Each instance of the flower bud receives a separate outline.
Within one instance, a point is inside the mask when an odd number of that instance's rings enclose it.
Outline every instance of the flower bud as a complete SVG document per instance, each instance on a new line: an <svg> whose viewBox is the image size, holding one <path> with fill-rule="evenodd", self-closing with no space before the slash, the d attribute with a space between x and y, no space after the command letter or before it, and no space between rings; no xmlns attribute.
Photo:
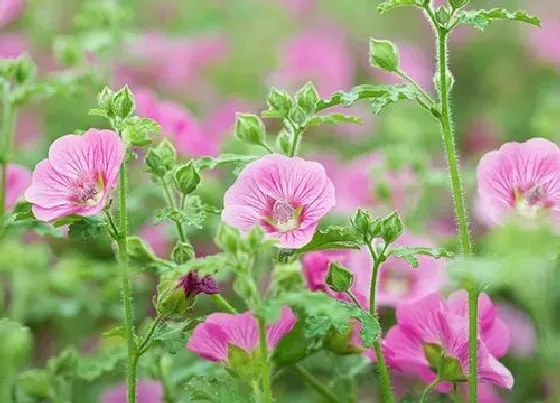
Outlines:
<svg viewBox="0 0 560 403"><path fill-rule="evenodd" d="M404 227L402 222L397 212L393 212L388 216L381 221L381 238L388 244L393 242L397 240L404 231Z"/></svg>
<svg viewBox="0 0 560 403"><path fill-rule="evenodd" d="M182 194L186 195L192 193L196 188L200 182L200 176L192 160L187 163L177 168L174 174L174 182L176 187Z"/></svg>
<svg viewBox="0 0 560 403"><path fill-rule="evenodd" d="M127 85L118 91L113 97L112 101L112 105L115 113L117 117L124 119L130 116L134 112L135 108L135 103L134 96Z"/></svg>
<svg viewBox="0 0 560 403"><path fill-rule="evenodd" d="M389 41L383 40L377 40L370 38L370 61L371 65L380 69L393 72L399 71L399 58L398 51L395 45Z"/></svg>
<svg viewBox="0 0 560 403"><path fill-rule="evenodd" d="M284 129L279 132L279 133L276 138L275 144L277 149L284 154L288 154L290 150L290 137L289 133L285 130Z"/></svg>
<svg viewBox="0 0 560 403"><path fill-rule="evenodd" d="M241 246L240 237L239 231L229 226L222 223L218 231L216 239L217 244L223 251L228 252L234 254L238 251Z"/></svg>
<svg viewBox="0 0 560 403"><path fill-rule="evenodd" d="M104 110L107 112L108 110L112 110L111 105L111 101L113 97L113 91L107 87L106 87L98 93L97 99L99 108Z"/></svg>
<svg viewBox="0 0 560 403"><path fill-rule="evenodd" d="M349 291L352 285L353 281L353 275L351 271L336 261L332 261L329 265L327 278L326 279L326 283L333 291L338 292L344 293Z"/></svg>
<svg viewBox="0 0 560 403"><path fill-rule="evenodd" d="M287 116L288 113L292 106L293 102L290 96L284 92L277 89L273 87L269 93L267 98L267 102L270 108L278 113L282 116Z"/></svg>
<svg viewBox="0 0 560 403"><path fill-rule="evenodd" d="M162 177L173 168L176 160L176 152L174 146L165 138L159 145L153 148L149 149L145 159L149 172L158 177Z"/></svg>
<svg viewBox="0 0 560 403"><path fill-rule="evenodd" d="M157 288L156 310L161 315L169 316L176 315L183 315L185 311L193 306L197 295L202 294L212 295L220 292L219 288L212 276L208 275L204 276L199 276L198 272L194 270L181 277L170 277L162 278Z"/></svg>
<svg viewBox="0 0 560 403"><path fill-rule="evenodd" d="M290 113L292 121L297 125L301 126L305 124L307 117L305 112L301 107L297 106Z"/></svg>
<svg viewBox="0 0 560 403"><path fill-rule="evenodd" d="M13 76L16 83L22 84L32 80L35 76L36 70L36 66L32 59L27 54L23 54L14 61L14 65Z"/></svg>
<svg viewBox="0 0 560 403"><path fill-rule="evenodd" d="M380 229L380 220L372 218L369 212L363 209L359 208L355 214L351 221L352 226L361 234L365 241L370 242L374 238L378 236Z"/></svg>
<svg viewBox="0 0 560 403"><path fill-rule="evenodd" d="M297 104L307 115L312 115L316 109L316 105L320 98L312 82L307 82L300 90L296 92L295 96Z"/></svg>
<svg viewBox="0 0 560 403"><path fill-rule="evenodd" d="M266 133L265 128L261 120L258 116L250 114L237 114L236 126L235 130L236 132L236 136L241 140L254 145L259 145L264 143Z"/></svg>
<svg viewBox="0 0 560 403"><path fill-rule="evenodd" d="M172 258L174 262L178 265L184 264L188 261L193 259L195 255L192 245L188 242L184 242L178 241L172 251Z"/></svg>
<svg viewBox="0 0 560 403"><path fill-rule="evenodd" d="M32 338L30 330L16 322L11 321L7 319L2 319L0 322L0 362L2 362L2 366L13 367L19 367L25 363L31 349L31 344Z"/></svg>
<svg viewBox="0 0 560 403"><path fill-rule="evenodd" d="M470 0L449 0L449 4L455 9L458 9L468 4Z"/></svg>

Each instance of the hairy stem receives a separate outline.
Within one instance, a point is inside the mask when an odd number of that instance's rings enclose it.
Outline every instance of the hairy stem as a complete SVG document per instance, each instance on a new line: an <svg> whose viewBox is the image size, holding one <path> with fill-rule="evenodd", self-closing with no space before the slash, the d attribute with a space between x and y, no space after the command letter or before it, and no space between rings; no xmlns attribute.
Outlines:
<svg viewBox="0 0 560 403"><path fill-rule="evenodd" d="M119 206L119 222L118 253L119 269L121 280L123 308L124 308L127 351L127 394L128 396L127 403L136 403L136 376L137 354L135 340L133 302L130 280L127 249L127 237L128 233L127 222L127 178L126 161L123 161L119 171L119 182L118 186Z"/></svg>
<svg viewBox="0 0 560 403"><path fill-rule="evenodd" d="M258 320L259 329L260 351L261 359L263 360L262 387L263 403L272 403L271 388L271 374L270 361L268 352L268 348L266 330L266 321L262 318L259 317Z"/></svg>
<svg viewBox="0 0 560 403"><path fill-rule="evenodd" d="M175 198L173 196L166 181L162 177L161 181L164 191L166 200L169 206L174 209L177 209ZM176 226L179 237L182 242L186 242L187 240L186 234L185 234L183 226L179 221L175 221ZM183 209L185 198L183 198L181 202L181 209Z"/></svg>
<svg viewBox="0 0 560 403"><path fill-rule="evenodd" d="M308 385L315 391L325 399L323 400L333 403L339 403L340 399L330 390L326 387L310 373L306 369L299 365L294 365L293 368L296 373L301 377L304 382Z"/></svg>
<svg viewBox="0 0 560 403"><path fill-rule="evenodd" d="M380 345L381 334L378 340L373 344L377 359L377 364L379 375L380 389L381 403L395 403L395 398L393 394L389 372ZM369 312L373 316L377 318L376 303L376 298L378 278L379 267L384 258L388 245L385 245L379 256L377 254L371 245L371 242L367 242L369 251L373 260L372 273L370 284Z"/></svg>
<svg viewBox="0 0 560 403"><path fill-rule="evenodd" d="M423 392L421 398L420 403L424 403L428 401L427 400L430 394L440 382L439 378L437 378L427 386Z"/></svg>
<svg viewBox="0 0 560 403"><path fill-rule="evenodd" d="M15 117L15 110L10 99L9 85L4 85L2 102L3 112L2 137L3 137L2 146L2 151L1 156L3 156L1 174L2 181L0 189L0 223L3 223L6 211L7 179L7 169L10 158Z"/></svg>

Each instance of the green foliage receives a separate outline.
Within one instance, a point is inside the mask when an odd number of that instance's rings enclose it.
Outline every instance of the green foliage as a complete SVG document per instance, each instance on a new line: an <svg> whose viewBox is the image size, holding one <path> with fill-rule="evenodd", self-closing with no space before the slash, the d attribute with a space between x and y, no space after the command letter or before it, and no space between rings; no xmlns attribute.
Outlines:
<svg viewBox="0 0 560 403"><path fill-rule="evenodd" d="M454 258L454 253L451 252L443 248L415 247L398 247L400 248L391 249L387 254L406 260L412 267L417 268L419 263L417 257L418 256L428 256L432 257L436 259L445 258Z"/></svg>
<svg viewBox="0 0 560 403"><path fill-rule="evenodd" d="M126 357L126 349L121 345L112 345L101 348L95 355L89 356L84 356L80 357L76 371L76 377L82 380L90 382L95 380L101 376L114 370L118 364L124 361Z"/></svg>
<svg viewBox="0 0 560 403"><path fill-rule="evenodd" d="M145 159L146 164L150 173L156 177L161 178L167 173L173 170L176 160L176 151L174 146L165 138L160 144L155 147L149 149Z"/></svg>
<svg viewBox="0 0 560 403"><path fill-rule="evenodd" d="M189 333L198 322L194 318L183 323L175 323L163 322L159 324L150 340L149 344L154 344L160 347L164 351L169 354L175 354L184 349L189 336Z"/></svg>
<svg viewBox="0 0 560 403"><path fill-rule="evenodd" d="M315 113L316 109L316 105L320 98L315 87L312 82L308 81L302 88L296 92L295 97L296 102L299 107L303 110L305 114L309 116Z"/></svg>
<svg viewBox="0 0 560 403"><path fill-rule="evenodd" d="M298 250L298 254L315 250L336 249L358 249L364 244L360 233L353 228L347 227L334 226L323 230L316 231L311 241L303 247Z"/></svg>
<svg viewBox="0 0 560 403"><path fill-rule="evenodd" d="M288 94L273 87L272 88L267 97L267 101L268 109L262 112L261 115L262 117L271 118L283 118L287 117L294 103L292 99Z"/></svg>
<svg viewBox="0 0 560 403"><path fill-rule="evenodd" d="M192 193L200 183L200 176L197 170L193 161L192 160L187 163L177 167L174 173L174 183L176 188L181 194L186 195Z"/></svg>
<svg viewBox="0 0 560 403"><path fill-rule="evenodd" d="M388 0L381 3L378 7L378 11L380 14L384 14L394 9L402 7L411 6L417 6L421 7L423 3L419 0Z"/></svg>
<svg viewBox="0 0 560 403"><path fill-rule="evenodd" d="M137 147L146 147L152 143L152 137L160 133L160 127L152 119L142 118L135 116L127 118L125 126L122 132L122 138L127 145Z"/></svg>
<svg viewBox="0 0 560 403"><path fill-rule="evenodd" d="M417 102L421 104L421 95L415 87L411 85L406 84L404 85L399 85L386 87L386 92L380 96L372 99L370 105L370 109L374 114L378 114L386 107L393 103L403 100L408 100Z"/></svg>
<svg viewBox="0 0 560 403"><path fill-rule="evenodd" d="M203 203L200 197L196 195L190 195L185 200L184 209L181 210L177 208L170 207L166 207L156 211L153 220L155 224L158 224L165 221L170 221L184 225L189 228L200 229L210 214L218 213L215 207L208 204Z"/></svg>
<svg viewBox="0 0 560 403"><path fill-rule="evenodd" d="M237 377L249 383L254 381L260 379L263 373L261 358L257 352L249 353L243 349L231 344L228 347L228 370L232 372Z"/></svg>
<svg viewBox="0 0 560 403"><path fill-rule="evenodd" d="M25 363L31 350L32 336L29 328L23 326L18 323L5 318L0 319L0 340L3 340L0 344L0 360L2 363L2 368L0 368L0 376L4 370L9 372L13 368L17 368Z"/></svg>
<svg viewBox="0 0 560 403"><path fill-rule="evenodd" d="M311 118L307 123L307 127L312 127L319 126L325 124L333 125L348 124L346 123L355 124L361 124L362 122L361 118L357 117L340 114L331 114L329 115L317 115Z"/></svg>
<svg viewBox="0 0 560 403"><path fill-rule="evenodd" d="M540 27L541 23L537 17L529 15L526 11L520 10L512 12L502 8L493 8L495 9L486 10L464 11L460 12L457 17L459 22L466 24L470 24L480 31L484 31L488 26L491 23L498 20L508 20L522 22Z"/></svg>
<svg viewBox="0 0 560 403"><path fill-rule="evenodd" d="M369 53L371 66L379 68L379 69L391 72L397 72L399 69L399 54L396 46L392 42L385 40L377 40L370 37L369 44Z"/></svg>
<svg viewBox="0 0 560 403"><path fill-rule="evenodd" d="M229 377L213 378L194 377L187 382L184 393L189 402L204 402L221 403L225 402L232 403L254 403L254 397L244 393L239 382Z"/></svg>
<svg viewBox="0 0 560 403"><path fill-rule="evenodd" d="M127 238L127 248L128 256L133 260L140 264L145 265L149 264L157 260L155 254L149 245L144 241L140 238L135 236L131 236Z"/></svg>
<svg viewBox="0 0 560 403"><path fill-rule="evenodd" d="M195 165L199 170L208 169L212 170L223 165L232 165L237 168L241 168L250 163L254 161L258 158L257 156L229 154L225 153L226 154L221 154L217 157L202 157L196 160L195 161Z"/></svg>
<svg viewBox="0 0 560 403"><path fill-rule="evenodd" d="M251 114L238 114L237 115L235 131L237 138L249 144L256 145L261 145L265 143L266 134L266 130L262 121L258 116Z"/></svg>
<svg viewBox="0 0 560 403"><path fill-rule="evenodd" d="M349 291L352 285L353 281L353 276L352 272L341 264L335 261L329 264L328 273L326 280L326 284L335 292L340 292L344 293Z"/></svg>
<svg viewBox="0 0 560 403"><path fill-rule="evenodd" d="M98 217L94 216L83 217L73 216L72 220L69 224L69 229L68 236L70 239L87 240L98 238L105 230L107 225L106 222ZM60 224L61 219L56 222Z"/></svg>
<svg viewBox="0 0 560 403"><path fill-rule="evenodd" d="M172 251L171 255L173 260L177 265L181 265L194 258L195 254L194 250L191 244L187 241L188 242L177 241L177 242Z"/></svg>

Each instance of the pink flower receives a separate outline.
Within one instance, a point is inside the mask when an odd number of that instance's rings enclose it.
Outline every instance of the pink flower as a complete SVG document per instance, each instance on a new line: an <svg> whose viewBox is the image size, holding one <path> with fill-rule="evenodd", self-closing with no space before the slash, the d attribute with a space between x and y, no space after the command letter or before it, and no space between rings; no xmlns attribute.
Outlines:
<svg viewBox="0 0 560 403"><path fill-rule="evenodd" d="M146 241L153 250L156 255L160 257L166 257L170 250L170 241L166 237L165 229L163 225L154 225L150 223L145 223L141 228L139 232L139 236Z"/></svg>
<svg viewBox="0 0 560 403"><path fill-rule="evenodd" d="M402 43L402 42L398 44L400 69L418 82L419 82L422 87L429 91L429 90L433 89L433 78L434 74L432 60L426 56L426 51L411 43ZM402 83L402 79L394 74L377 69L373 69L372 74L379 80L389 84L393 84Z"/></svg>
<svg viewBox="0 0 560 403"><path fill-rule="evenodd" d="M379 153L375 153L366 156L360 157L352 161L341 163L337 166L331 165L329 172L337 190L336 210L341 213L348 214L354 213L358 207L380 207L384 210L394 210L405 211L415 205L419 192L418 181L412 169L406 167L402 167L396 170L389 169L385 156Z"/></svg>
<svg viewBox="0 0 560 403"><path fill-rule="evenodd" d="M0 28L8 24L18 18L22 11L24 7L25 1L23 0L2 0L0 3Z"/></svg>
<svg viewBox="0 0 560 403"><path fill-rule="evenodd" d="M117 186L118 171L125 155L124 143L115 132L107 130L89 129L84 135L66 135L54 141L49 150L49 157L37 164L33 173L32 183L25 193L26 200L33 204L33 211L37 219L43 221L51 221L68 215L75 214L87 216L98 214L105 206L111 190Z"/></svg>
<svg viewBox="0 0 560 403"><path fill-rule="evenodd" d="M560 148L548 140L541 138L533 138L524 143L508 143L501 146L499 150L490 152L483 156L479 163L477 172L478 186L478 209L480 214L485 221L492 225L501 223L514 213L518 217L533 220L541 216L549 216L557 224L560 220Z"/></svg>
<svg viewBox="0 0 560 403"><path fill-rule="evenodd" d="M294 16L297 16L308 12L314 8L316 4L316 0L275 0L275 2L284 7Z"/></svg>
<svg viewBox="0 0 560 403"><path fill-rule="evenodd" d="M186 348L196 353L205 360L227 364L230 345L237 347L250 354L258 350L259 340L259 335L257 319L250 311L240 314L214 313L208 316L206 320L195 328L192 335L187 344ZM269 352L273 352L282 337L292 330L297 320L290 308L283 307L281 316L277 322L267 327L267 343Z"/></svg>
<svg viewBox="0 0 560 403"><path fill-rule="evenodd" d="M16 58L22 54L29 50L29 44L27 39L22 35L18 33L11 33L9 32L0 34L0 58Z"/></svg>
<svg viewBox="0 0 560 403"><path fill-rule="evenodd" d="M137 403L163 403L164 390L160 382L152 380L139 380L137 384ZM100 398L101 403L127 403L127 389L126 384L122 384L106 390L102 395L101 400Z"/></svg>
<svg viewBox="0 0 560 403"><path fill-rule="evenodd" d="M560 42L557 40L560 35L560 20L548 17L544 17L542 20L542 27L539 29L532 29L528 31L529 35L529 43L531 52L533 52L537 58L560 69ZM546 10L537 15L546 16L549 10L547 6Z"/></svg>
<svg viewBox="0 0 560 403"><path fill-rule="evenodd" d="M280 248L300 248L310 241L317 227L319 220L334 206L335 200L334 186L320 163L306 161L301 158L274 154L263 157L247 166L241 173L234 184L229 188L224 197L224 208L221 219L245 233L256 225L262 227L270 238L276 239Z"/></svg>
<svg viewBox="0 0 560 403"><path fill-rule="evenodd" d="M217 152L217 146L209 139L204 136L199 123L185 108L171 101L160 101L150 90L139 90L135 92L137 112L139 116L151 118L161 126L162 134L171 139L179 153L191 156L201 156L210 154L215 155Z"/></svg>
<svg viewBox="0 0 560 403"><path fill-rule="evenodd" d="M22 197L25 191L31 183L31 172L26 168L20 165L14 164L10 164L7 168L7 175L6 198L5 202L6 204L6 210L10 210L14 205L18 199Z"/></svg>
<svg viewBox="0 0 560 403"><path fill-rule="evenodd" d="M479 117L470 121L464 134L464 138L463 142L465 151L471 154L479 155L485 152L489 149L493 148L499 145L499 141L503 136L501 128L495 121L485 117Z"/></svg>
<svg viewBox="0 0 560 403"><path fill-rule="evenodd" d="M333 29L306 32L284 44L280 52L280 60L281 64L270 80L272 85L291 91L299 89L308 81L313 81L321 97L329 97L336 91L342 89L349 89L352 85L354 70L354 65L344 37L340 32Z"/></svg>
<svg viewBox="0 0 560 403"><path fill-rule="evenodd" d="M511 305L507 304L501 304L498 308L500 316L509 329L510 336L510 353L516 356L521 357L531 356L535 353L537 342L537 336L534 324L530 317L525 313Z"/></svg>
<svg viewBox="0 0 560 403"><path fill-rule="evenodd" d="M385 347L387 360L394 369L419 378L427 383L433 381L436 375L432 369L425 349L435 351L441 348L441 357L456 360L460 366L460 371L453 375L455 381L465 381L468 375L468 319L464 312L461 294L454 295L447 301L439 294L432 294L414 302L404 303L397 307L397 324L390 329L385 339ZM477 372L479 381L494 384L502 388L512 389L513 377L507 368L501 364L491 352L491 348L503 351L506 341L498 341L508 331L492 322L485 322L490 318L487 296L478 301L481 308L481 330L478 346L478 365ZM443 391L450 389L446 383L438 389ZM492 329L486 332L483 329Z"/></svg>

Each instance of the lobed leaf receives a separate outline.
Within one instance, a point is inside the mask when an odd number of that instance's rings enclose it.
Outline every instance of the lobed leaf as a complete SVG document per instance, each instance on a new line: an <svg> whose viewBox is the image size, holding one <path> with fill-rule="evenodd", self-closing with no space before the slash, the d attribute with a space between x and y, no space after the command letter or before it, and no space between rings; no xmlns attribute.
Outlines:
<svg viewBox="0 0 560 403"><path fill-rule="evenodd" d="M200 159L195 160L195 165L198 170L209 169L214 169L222 165L231 164L238 167L240 166L242 167L254 161L259 158L256 156L247 155L227 154L222 154L217 157L209 157L209 156L198 158Z"/></svg>
<svg viewBox="0 0 560 403"><path fill-rule="evenodd" d="M403 247L390 250L389 254L398 258L405 259L412 267L417 268L419 263L417 256L428 256L432 257L436 259L445 258L454 258L454 253L443 248L415 247Z"/></svg>
<svg viewBox="0 0 560 403"><path fill-rule="evenodd" d="M519 10L512 12L502 8L496 8L488 10L463 11L459 13L457 17L459 22L472 25L475 28L481 31L484 31L490 23L499 20L508 20L522 22L541 27L541 24L539 18L535 16L529 15L525 10Z"/></svg>
<svg viewBox="0 0 560 403"><path fill-rule="evenodd" d="M309 252L315 250L338 249L359 249L363 244L363 237L354 228L334 226L323 230L316 231L311 241L303 247L298 250L299 253Z"/></svg>
<svg viewBox="0 0 560 403"><path fill-rule="evenodd" d="M312 118L307 122L306 127L314 127L319 126L324 124L337 125L346 123L355 124L361 124L362 122L361 118L357 117L340 114L333 114L329 115L317 115Z"/></svg>
<svg viewBox="0 0 560 403"><path fill-rule="evenodd" d="M394 9L402 7L413 6L421 6L421 2L420 4L417 0L388 0L381 3L378 7L378 11L380 14L384 14Z"/></svg>

